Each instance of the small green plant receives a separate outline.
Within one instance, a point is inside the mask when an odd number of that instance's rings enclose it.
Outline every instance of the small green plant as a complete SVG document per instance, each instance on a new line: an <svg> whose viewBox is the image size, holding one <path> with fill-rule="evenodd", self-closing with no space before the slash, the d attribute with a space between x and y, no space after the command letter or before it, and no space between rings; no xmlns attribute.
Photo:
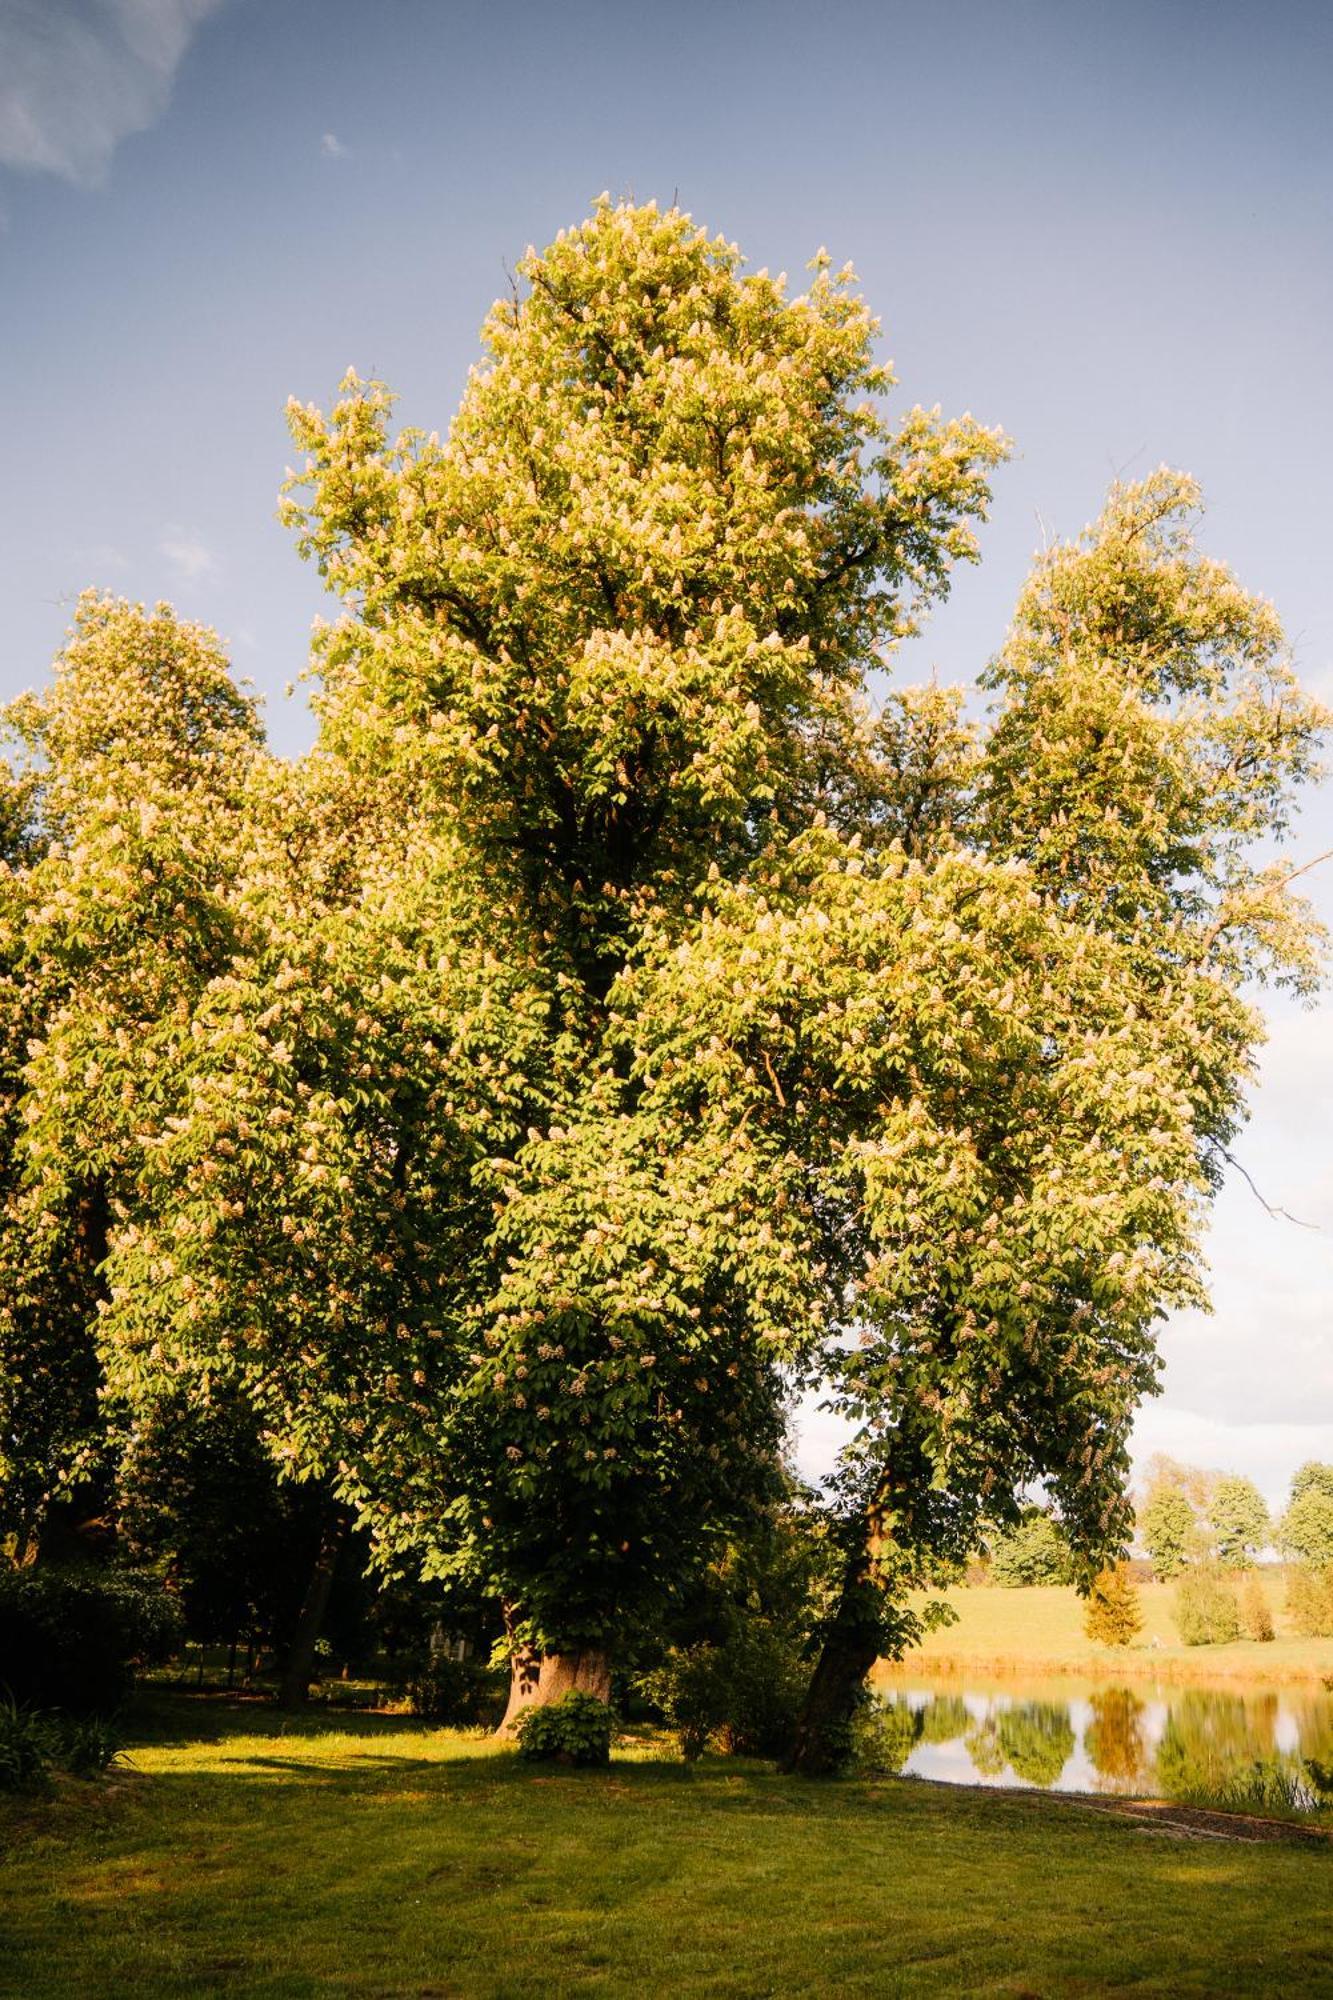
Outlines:
<svg viewBox="0 0 1333 2000"><path fill-rule="evenodd" d="M0 1697L0 1791L38 1790L44 1787L55 1747L54 1732L50 1719L39 1710L6 1694Z"/></svg>
<svg viewBox="0 0 1333 2000"><path fill-rule="evenodd" d="M1100 1643L1117 1646L1128 1646L1140 1635L1143 1625L1140 1596L1127 1564L1121 1564L1102 1571L1094 1581L1084 1614L1085 1635Z"/></svg>
<svg viewBox="0 0 1333 2000"><path fill-rule="evenodd" d="M1225 1643L1239 1639L1241 1630L1240 1617L1235 1593L1215 1570L1201 1566L1182 1576L1177 1586L1173 1616L1182 1640L1188 1646Z"/></svg>
<svg viewBox="0 0 1333 2000"><path fill-rule="evenodd" d="M71 1775L85 1778L103 1775L123 1761L124 1741L117 1717L88 1716L62 1719L58 1727L59 1761Z"/></svg>
<svg viewBox="0 0 1333 2000"><path fill-rule="evenodd" d="M573 1690L558 1702L522 1711L515 1726L521 1756L531 1761L551 1761L573 1766L606 1765L609 1761L612 1732L612 1714L607 1704L592 1694Z"/></svg>
<svg viewBox="0 0 1333 2000"><path fill-rule="evenodd" d="M1271 1611L1260 1577L1252 1573L1248 1578L1240 1594L1239 1605L1240 1620L1246 1636L1253 1640L1267 1642L1274 1640L1275 1632Z"/></svg>

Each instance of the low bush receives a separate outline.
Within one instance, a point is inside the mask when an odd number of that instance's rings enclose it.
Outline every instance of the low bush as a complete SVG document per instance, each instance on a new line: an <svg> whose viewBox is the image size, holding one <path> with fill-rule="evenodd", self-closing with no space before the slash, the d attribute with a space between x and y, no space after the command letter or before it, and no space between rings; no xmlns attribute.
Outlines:
<svg viewBox="0 0 1333 2000"><path fill-rule="evenodd" d="M1273 1641L1276 1635L1268 1600L1259 1577L1251 1573L1240 1594L1239 1609L1241 1623L1246 1636L1253 1640L1264 1642Z"/></svg>
<svg viewBox="0 0 1333 2000"><path fill-rule="evenodd" d="M122 1762L124 1741L118 1720L113 1717L84 1716L63 1719L58 1726L59 1745L58 1756L60 1762L71 1775L83 1778L99 1777Z"/></svg>
<svg viewBox="0 0 1333 2000"><path fill-rule="evenodd" d="M1287 1609L1297 1632L1306 1637L1333 1637L1333 1565L1321 1567L1304 1564L1292 1568L1288 1574L1287 1593Z"/></svg>
<svg viewBox="0 0 1333 2000"><path fill-rule="evenodd" d="M73 1717L50 1713L7 1695L0 1695L0 1791L45 1790L51 1769L58 1767L81 1779L100 1776L119 1762L123 1753L123 1738L115 1718L88 1716Z"/></svg>
<svg viewBox="0 0 1333 2000"><path fill-rule="evenodd" d="M521 1756L531 1761L551 1761L573 1766L600 1766L609 1763L613 1719L609 1706L593 1694L574 1690L555 1703L526 1709L517 1717L516 1732Z"/></svg>
<svg viewBox="0 0 1333 2000"><path fill-rule="evenodd" d="M126 1572L38 1567L0 1572L0 1677L17 1703L34 1702L75 1715L108 1712L118 1708L132 1688L135 1667L166 1660L180 1643L182 1630L179 1608L157 1579Z"/></svg>
<svg viewBox="0 0 1333 2000"><path fill-rule="evenodd" d="M0 1790L10 1792L41 1789L45 1784L47 1772L55 1751L55 1733L49 1718L29 1704L16 1701L12 1696L0 1696Z"/></svg>
<svg viewBox="0 0 1333 2000"><path fill-rule="evenodd" d="M1173 1616L1183 1643L1191 1646L1231 1642L1239 1638L1241 1629L1239 1611L1234 1590L1215 1572L1207 1568L1199 1567L1183 1575L1177 1586Z"/></svg>
<svg viewBox="0 0 1333 2000"><path fill-rule="evenodd" d="M1127 1646L1142 1632L1143 1618L1139 1592L1132 1579L1128 1566L1124 1563L1102 1571L1094 1581L1084 1613L1084 1628L1086 1636L1100 1643L1117 1646Z"/></svg>
<svg viewBox="0 0 1333 2000"><path fill-rule="evenodd" d="M450 1727L494 1727L504 1711L506 1692L505 1677L481 1662L434 1655L419 1664L410 1674L402 1690L414 1716Z"/></svg>
<svg viewBox="0 0 1333 2000"><path fill-rule="evenodd" d="M765 1624L738 1627L722 1644L701 1644L672 1651L658 1667L640 1679L639 1689L677 1732L683 1757L692 1762L714 1741L728 1754L779 1757L789 1745L809 1672L794 1643Z"/></svg>

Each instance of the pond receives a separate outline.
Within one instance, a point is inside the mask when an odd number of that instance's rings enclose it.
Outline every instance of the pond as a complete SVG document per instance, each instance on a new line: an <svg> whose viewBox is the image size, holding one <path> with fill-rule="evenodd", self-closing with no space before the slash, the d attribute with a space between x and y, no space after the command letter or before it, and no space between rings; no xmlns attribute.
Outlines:
<svg viewBox="0 0 1333 2000"><path fill-rule="evenodd" d="M1176 1684L1009 1680L983 1688L955 1680L928 1685L924 1680L878 1687L872 1734L878 1768L949 1783L1147 1796L1248 1809L1306 1812L1333 1805L1333 1694L1318 1686L1218 1688Z"/></svg>

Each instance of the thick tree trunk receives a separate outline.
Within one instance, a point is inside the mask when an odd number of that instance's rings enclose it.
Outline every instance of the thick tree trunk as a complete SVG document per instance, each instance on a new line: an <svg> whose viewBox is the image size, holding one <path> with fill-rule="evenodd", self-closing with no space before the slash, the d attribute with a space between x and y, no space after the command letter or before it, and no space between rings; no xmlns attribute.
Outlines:
<svg viewBox="0 0 1333 2000"><path fill-rule="evenodd" d="M608 1655L600 1649L585 1649L539 1654L530 1649L516 1650L512 1658L510 1695L505 1714L495 1733L511 1736L518 1716L526 1708L553 1704L574 1691L586 1692L607 1703L610 1698L611 1670Z"/></svg>
<svg viewBox="0 0 1333 2000"><path fill-rule="evenodd" d="M886 1477L866 1512L848 1525L849 1551L839 1601L806 1695L783 1770L808 1776L834 1775L848 1763L851 1746L851 1727L861 1701L865 1681L883 1649L885 1634L885 1553L894 1535L910 1517L910 1500L902 1487Z"/></svg>
<svg viewBox="0 0 1333 2000"><path fill-rule="evenodd" d="M284 1663L279 1693L279 1705L285 1708L301 1708L305 1703L313 1674L315 1651L327 1609L338 1560L347 1535L346 1516L339 1509L329 1512L322 1529L318 1549L297 1623Z"/></svg>
<svg viewBox="0 0 1333 2000"><path fill-rule="evenodd" d="M834 1775L847 1764L850 1747L850 1732L866 1679L880 1653L881 1605L867 1533L867 1543L849 1558L838 1606L806 1694L784 1770L806 1776Z"/></svg>

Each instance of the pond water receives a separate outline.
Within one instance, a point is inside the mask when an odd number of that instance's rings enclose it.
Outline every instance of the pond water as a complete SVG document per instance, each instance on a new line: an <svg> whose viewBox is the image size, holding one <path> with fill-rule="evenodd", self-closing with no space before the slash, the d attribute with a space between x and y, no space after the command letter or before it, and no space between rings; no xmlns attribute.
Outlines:
<svg viewBox="0 0 1333 2000"><path fill-rule="evenodd" d="M875 1761L881 1769L947 1782L1001 1787L1034 1786L1060 1791L1144 1795L1179 1801L1301 1811L1333 1806L1333 1694L1317 1685L1233 1690L1145 1682L1131 1685L1070 1680L1031 1682L1016 1680L981 1688L954 1681L931 1684L906 1682L878 1688L873 1735Z"/></svg>

